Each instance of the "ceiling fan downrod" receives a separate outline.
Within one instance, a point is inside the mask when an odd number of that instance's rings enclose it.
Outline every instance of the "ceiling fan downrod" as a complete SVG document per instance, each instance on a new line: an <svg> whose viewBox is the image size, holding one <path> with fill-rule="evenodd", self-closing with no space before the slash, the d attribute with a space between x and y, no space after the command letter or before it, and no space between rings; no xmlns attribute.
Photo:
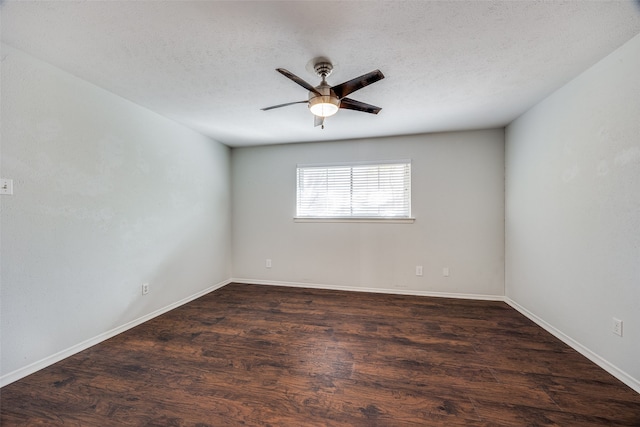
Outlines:
<svg viewBox="0 0 640 427"><path fill-rule="evenodd" d="M324 62L319 62L314 65L314 69L317 75L322 78L323 82L324 82L327 77L331 74L333 70L333 66L331 63L322 61Z"/></svg>

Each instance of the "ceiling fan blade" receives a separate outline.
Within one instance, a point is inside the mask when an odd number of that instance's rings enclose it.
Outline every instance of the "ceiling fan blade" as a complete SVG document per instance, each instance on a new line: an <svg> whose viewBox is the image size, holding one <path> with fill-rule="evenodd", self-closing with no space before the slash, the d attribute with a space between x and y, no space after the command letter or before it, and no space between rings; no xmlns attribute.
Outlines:
<svg viewBox="0 0 640 427"><path fill-rule="evenodd" d="M340 108L353 110L365 112L373 114L378 114L382 108L355 100L348 98L344 98L340 100Z"/></svg>
<svg viewBox="0 0 640 427"><path fill-rule="evenodd" d="M295 75L287 70L282 68L275 69L286 77L303 87L309 91L313 92L319 96L321 96L321 93L317 91L314 87L299 77Z"/></svg>
<svg viewBox="0 0 640 427"><path fill-rule="evenodd" d="M286 106L296 104L304 103L308 103L307 99L303 101L299 101L286 103L272 106L260 109L263 111L265 111L269 110Z"/></svg>
<svg viewBox="0 0 640 427"><path fill-rule="evenodd" d="M321 126L324 128L324 117L314 115L314 127Z"/></svg>
<svg viewBox="0 0 640 427"><path fill-rule="evenodd" d="M376 70L358 77L338 85L332 87L332 89L338 98L342 98L348 95L353 92L358 90L366 86L376 82L384 78L384 76L380 70Z"/></svg>

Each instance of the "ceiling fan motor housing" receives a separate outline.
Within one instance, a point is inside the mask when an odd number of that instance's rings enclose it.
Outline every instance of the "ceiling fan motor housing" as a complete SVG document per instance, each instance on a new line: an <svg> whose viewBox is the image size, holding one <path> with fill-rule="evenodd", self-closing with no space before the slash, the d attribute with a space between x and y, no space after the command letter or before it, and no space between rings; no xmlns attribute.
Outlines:
<svg viewBox="0 0 640 427"><path fill-rule="evenodd" d="M315 88L321 95L318 95L313 92L309 92L309 100L308 107L314 115L322 117L327 117L335 114L338 110L340 106L340 100L331 89L330 87L323 78L323 82Z"/></svg>

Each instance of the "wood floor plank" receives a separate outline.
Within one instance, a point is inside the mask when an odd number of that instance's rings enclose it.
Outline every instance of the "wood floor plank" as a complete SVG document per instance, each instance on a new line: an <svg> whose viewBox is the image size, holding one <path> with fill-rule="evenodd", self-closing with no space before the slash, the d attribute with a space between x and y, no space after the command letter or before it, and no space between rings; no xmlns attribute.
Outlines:
<svg viewBox="0 0 640 427"><path fill-rule="evenodd" d="M404 426L564 426L640 426L640 396L504 303L237 284L231 284L3 388L0 392L0 422L1 426L64 425L93 426Z"/></svg>

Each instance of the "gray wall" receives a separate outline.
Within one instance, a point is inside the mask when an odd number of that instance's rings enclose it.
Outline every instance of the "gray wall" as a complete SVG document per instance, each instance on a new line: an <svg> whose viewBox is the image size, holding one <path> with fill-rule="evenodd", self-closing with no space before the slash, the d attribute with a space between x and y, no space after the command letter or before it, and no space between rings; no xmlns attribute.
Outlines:
<svg viewBox="0 0 640 427"><path fill-rule="evenodd" d="M230 150L225 146L7 46L2 46L2 177L14 179L14 196L1 196L1 374L4 382L50 362L69 351L184 299L224 282L230 277ZM150 282L150 294L141 296L141 283Z"/></svg>
<svg viewBox="0 0 640 427"><path fill-rule="evenodd" d="M506 295L593 358L598 359L640 392L640 39L639 35L543 101L506 128ZM623 320L623 337L612 334L612 317Z"/></svg>
<svg viewBox="0 0 640 427"><path fill-rule="evenodd" d="M467 295L502 297L504 291L504 131L500 129L347 141L232 149L233 269L235 279L258 283L287 283L360 290ZM356 223L297 223L292 220L295 214L296 164L357 161L394 160L412 159L412 210L416 219L414 224ZM414 274L416 265L424 266L424 274L421 278ZM442 277L443 266L450 268L450 277ZM272 268L265 268L266 258L272 259Z"/></svg>

